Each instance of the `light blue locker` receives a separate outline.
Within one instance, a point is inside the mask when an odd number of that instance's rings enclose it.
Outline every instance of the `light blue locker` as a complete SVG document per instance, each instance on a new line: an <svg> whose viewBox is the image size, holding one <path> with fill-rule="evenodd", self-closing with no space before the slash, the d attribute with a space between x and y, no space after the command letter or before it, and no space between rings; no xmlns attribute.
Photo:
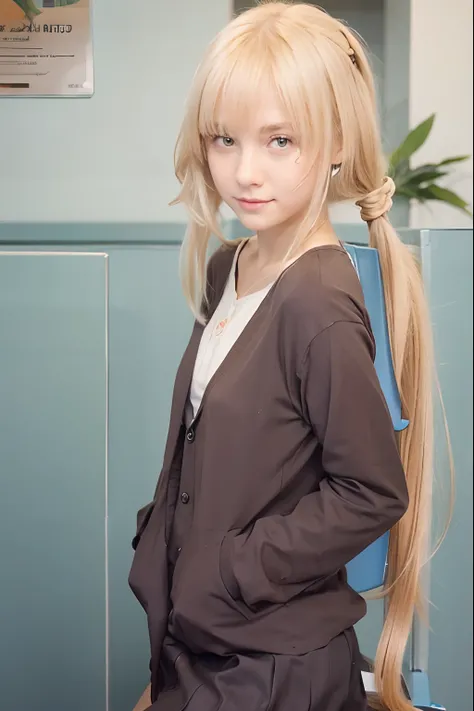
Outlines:
<svg viewBox="0 0 474 711"><path fill-rule="evenodd" d="M107 261L104 255L33 253L9 253L0 247L0 685L0 708L5 711L104 711L106 702L107 631L106 600L107 375Z"/></svg>

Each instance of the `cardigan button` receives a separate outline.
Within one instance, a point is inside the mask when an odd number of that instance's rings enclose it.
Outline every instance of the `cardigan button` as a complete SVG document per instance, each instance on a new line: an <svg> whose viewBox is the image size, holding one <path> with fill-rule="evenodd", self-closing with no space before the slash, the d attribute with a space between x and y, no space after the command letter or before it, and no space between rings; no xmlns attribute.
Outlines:
<svg viewBox="0 0 474 711"><path fill-rule="evenodd" d="M183 492L181 495L181 502L184 504L188 504L190 500L190 497L188 493L187 492Z"/></svg>
<svg viewBox="0 0 474 711"><path fill-rule="evenodd" d="M187 432L186 437L187 441L191 443L194 441L195 437L195 431L192 429L191 429Z"/></svg>

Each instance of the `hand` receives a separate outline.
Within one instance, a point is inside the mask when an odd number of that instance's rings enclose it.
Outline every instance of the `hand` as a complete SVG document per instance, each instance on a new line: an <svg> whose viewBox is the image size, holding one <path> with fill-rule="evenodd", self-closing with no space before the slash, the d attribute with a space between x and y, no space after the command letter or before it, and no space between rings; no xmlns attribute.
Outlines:
<svg viewBox="0 0 474 711"><path fill-rule="evenodd" d="M151 705L151 686L149 685L145 690L138 703L135 707L133 711L147 711Z"/></svg>

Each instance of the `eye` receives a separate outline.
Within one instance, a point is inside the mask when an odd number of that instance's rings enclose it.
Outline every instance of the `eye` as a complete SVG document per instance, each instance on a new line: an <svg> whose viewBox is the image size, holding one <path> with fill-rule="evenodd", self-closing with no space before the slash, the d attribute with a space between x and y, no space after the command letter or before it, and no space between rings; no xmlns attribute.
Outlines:
<svg viewBox="0 0 474 711"><path fill-rule="evenodd" d="M284 149L288 147L288 146L291 142L289 138L282 136L281 136L274 138L271 143L275 143L277 148Z"/></svg>
<svg viewBox="0 0 474 711"><path fill-rule="evenodd" d="M234 144L234 140L231 138L227 136L216 136L214 140L217 142L221 142L221 144L225 147L232 147Z"/></svg>

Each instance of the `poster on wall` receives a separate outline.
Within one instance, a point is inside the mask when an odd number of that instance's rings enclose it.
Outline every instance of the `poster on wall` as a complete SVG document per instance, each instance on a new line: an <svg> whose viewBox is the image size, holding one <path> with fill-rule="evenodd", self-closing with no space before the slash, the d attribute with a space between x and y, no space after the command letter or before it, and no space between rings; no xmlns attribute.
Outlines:
<svg viewBox="0 0 474 711"><path fill-rule="evenodd" d="M58 97L88 97L93 95L93 58L91 24L91 0L0 0L0 96Z"/></svg>

